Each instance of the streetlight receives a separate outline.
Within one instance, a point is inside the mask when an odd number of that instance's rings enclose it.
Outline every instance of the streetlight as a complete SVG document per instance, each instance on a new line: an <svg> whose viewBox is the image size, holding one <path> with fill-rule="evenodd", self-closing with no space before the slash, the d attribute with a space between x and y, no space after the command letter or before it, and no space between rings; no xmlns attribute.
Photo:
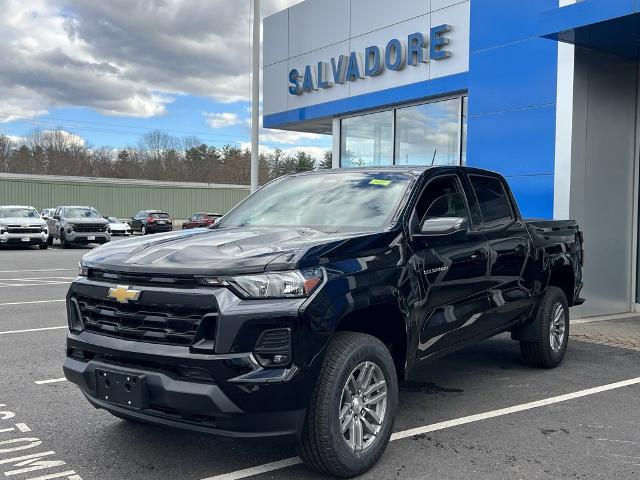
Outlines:
<svg viewBox="0 0 640 480"><path fill-rule="evenodd" d="M252 64L251 87L251 169L250 173L251 181L251 193L255 192L258 188L259 175L259 107L260 85L260 41L261 17L260 0L252 0L253 9L252 14Z"/></svg>

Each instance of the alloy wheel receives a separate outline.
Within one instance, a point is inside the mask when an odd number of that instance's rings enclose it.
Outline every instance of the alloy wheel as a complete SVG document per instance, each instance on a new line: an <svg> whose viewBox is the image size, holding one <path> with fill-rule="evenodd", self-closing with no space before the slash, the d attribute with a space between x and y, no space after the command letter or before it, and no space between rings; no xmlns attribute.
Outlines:
<svg viewBox="0 0 640 480"><path fill-rule="evenodd" d="M566 327L566 317L563 305L559 302L557 302L552 309L552 317L550 327L550 344L553 351L557 352L561 349L564 342Z"/></svg>
<svg viewBox="0 0 640 480"><path fill-rule="evenodd" d="M368 449L374 442L381 431L387 407L387 382L381 370L375 363L367 361L360 364L352 370L343 388L339 409L339 419L340 427L343 438L351 450L355 452L362 452Z"/></svg>

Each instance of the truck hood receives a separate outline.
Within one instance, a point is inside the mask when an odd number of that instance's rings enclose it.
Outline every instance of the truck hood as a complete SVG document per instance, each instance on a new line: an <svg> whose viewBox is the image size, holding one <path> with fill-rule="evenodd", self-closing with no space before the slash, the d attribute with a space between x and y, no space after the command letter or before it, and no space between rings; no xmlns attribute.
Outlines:
<svg viewBox="0 0 640 480"><path fill-rule="evenodd" d="M388 235L398 236L392 232L380 233L347 232L331 233L308 229L260 228L245 227L225 229L195 229L110 242L86 254L81 262L87 267L122 272L147 272L173 274L221 274L252 273L268 270L283 270L318 265L326 262L331 258L361 256L389 247Z"/></svg>
<svg viewBox="0 0 640 480"><path fill-rule="evenodd" d="M7 217L5 218L0 218L0 224L5 225L35 225L40 226L45 225L46 222L43 219L39 218L12 217Z"/></svg>

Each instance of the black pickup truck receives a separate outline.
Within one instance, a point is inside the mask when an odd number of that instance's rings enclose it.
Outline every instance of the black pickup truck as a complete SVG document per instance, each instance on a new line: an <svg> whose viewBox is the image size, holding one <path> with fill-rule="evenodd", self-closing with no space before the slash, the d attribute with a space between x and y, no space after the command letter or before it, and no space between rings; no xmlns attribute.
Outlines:
<svg viewBox="0 0 640 480"><path fill-rule="evenodd" d="M393 167L303 173L276 179L238 205L214 227L111 242L85 255L67 297L69 329L64 372L95 407L103 408L118 417L231 436L297 435L300 456L311 467L334 476L351 477L366 471L379 459L390 438L398 405L398 384L426 362L507 330L520 344L523 360L536 367L551 368L561 364L569 337L569 306L582 303L582 235L574 221L524 221L505 180L496 173L464 167L397 168Z"/></svg>

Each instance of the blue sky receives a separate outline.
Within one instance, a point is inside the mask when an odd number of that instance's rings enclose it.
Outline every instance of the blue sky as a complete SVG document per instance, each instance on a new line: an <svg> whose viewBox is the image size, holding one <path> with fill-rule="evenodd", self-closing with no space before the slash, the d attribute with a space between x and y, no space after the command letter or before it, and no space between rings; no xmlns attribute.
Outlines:
<svg viewBox="0 0 640 480"><path fill-rule="evenodd" d="M116 148L135 145L145 132L158 129L178 137L194 136L209 144L247 146L249 142L249 71L250 0L110 0L106 2L88 2L84 0L5 0L0 15L0 40L11 55L4 58L0 74L0 95L4 101L0 109L0 132L18 138L35 128L50 130L60 128L76 134L94 147L109 146ZM288 151L303 149L318 157L332 144L329 137L293 132L263 131L262 152L278 147ZM263 16L287 7L300 0L263 0Z"/></svg>

